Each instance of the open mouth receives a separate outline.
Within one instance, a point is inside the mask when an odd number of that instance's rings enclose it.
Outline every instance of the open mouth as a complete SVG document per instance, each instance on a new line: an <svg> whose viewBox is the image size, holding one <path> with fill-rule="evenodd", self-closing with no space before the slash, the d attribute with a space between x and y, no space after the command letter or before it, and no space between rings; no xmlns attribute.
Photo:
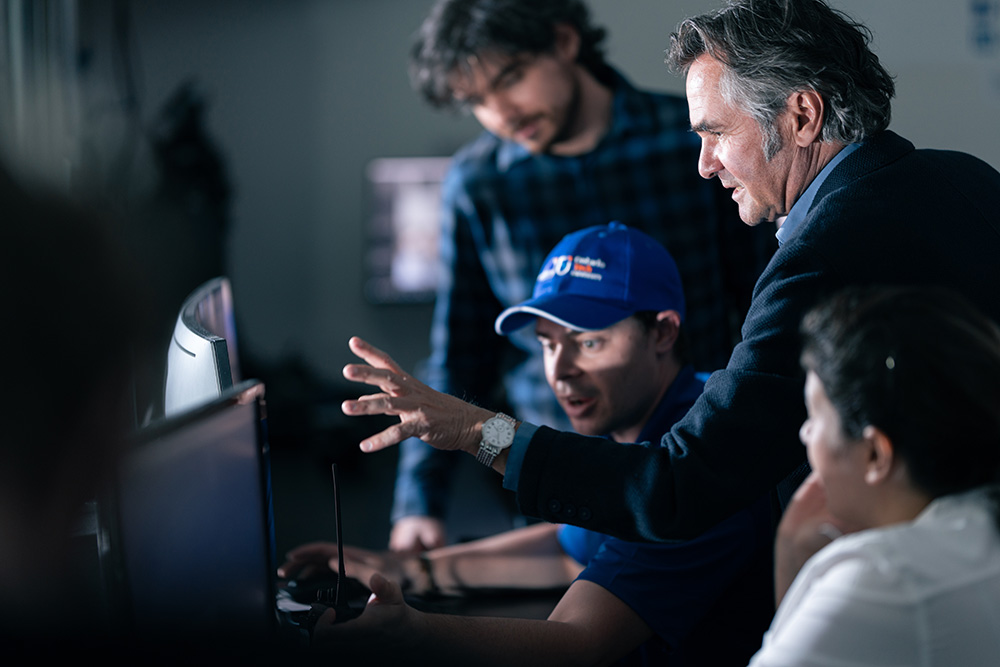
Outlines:
<svg viewBox="0 0 1000 667"><path fill-rule="evenodd" d="M560 402L568 416L573 417L582 415L592 407L597 400L592 397L578 396L560 397Z"/></svg>

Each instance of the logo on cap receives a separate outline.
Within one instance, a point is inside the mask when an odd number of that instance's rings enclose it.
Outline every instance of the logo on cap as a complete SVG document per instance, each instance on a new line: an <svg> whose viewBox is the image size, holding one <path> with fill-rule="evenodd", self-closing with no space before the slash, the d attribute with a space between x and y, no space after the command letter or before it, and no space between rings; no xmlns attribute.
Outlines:
<svg viewBox="0 0 1000 667"><path fill-rule="evenodd" d="M594 280L600 280L604 277L600 274L594 270L607 268L605 262L599 258L581 257L570 255L562 255L551 258L547 266L538 274L537 282L549 281L556 277L563 277L567 275Z"/></svg>

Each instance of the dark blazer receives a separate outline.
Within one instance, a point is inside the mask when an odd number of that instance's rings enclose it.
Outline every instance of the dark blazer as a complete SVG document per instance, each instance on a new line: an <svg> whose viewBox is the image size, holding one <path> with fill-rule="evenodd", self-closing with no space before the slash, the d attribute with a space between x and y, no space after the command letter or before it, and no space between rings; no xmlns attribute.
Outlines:
<svg viewBox="0 0 1000 667"><path fill-rule="evenodd" d="M646 445L624 446L540 427L526 450L518 478L517 497L522 512L555 522L572 523L627 539L666 540L693 536L761 496L805 461L805 450L797 436L805 415L798 326L803 315L816 301L850 284L940 284L960 291L1000 322L1000 173L981 160L959 152L914 149L911 143L888 130L869 139L830 174L796 234L777 251L757 283L739 343L726 368L712 375L700 399L663 439L664 448Z"/></svg>

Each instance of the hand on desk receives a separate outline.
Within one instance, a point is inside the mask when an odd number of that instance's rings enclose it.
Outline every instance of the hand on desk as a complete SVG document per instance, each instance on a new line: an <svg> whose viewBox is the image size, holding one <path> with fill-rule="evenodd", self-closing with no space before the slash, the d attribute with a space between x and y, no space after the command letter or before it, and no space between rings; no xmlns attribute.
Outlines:
<svg viewBox="0 0 1000 667"><path fill-rule="evenodd" d="M428 516L411 515L402 517L395 522L390 533L389 546L391 551L404 555L415 555L428 550L443 547L446 543L446 531L444 522L439 519Z"/></svg>
<svg viewBox="0 0 1000 667"><path fill-rule="evenodd" d="M414 633L414 627L419 621L420 613L405 604L400 587L379 574L375 574L367 581L372 594L363 612L355 619L335 625L336 613L333 609L327 610L314 626L312 637L312 648L321 652L326 651L340 658L356 657L376 660L374 664L383 664L377 660L381 656L406 656L406 644L418 635Z"/></svg>
<svg viewBox="0 0 1000 667"><path fill-rule="evenodd" d="M350 349L367 363L346 365L342 372L346 379L378 387L382 393L365 395L355 400L343 401L342 408L344 413L351 416L380 414L398 416L401 422L362 441L360 445L364 452L375 452L396 444L409 437L416 437L438 449L449 450L462 450L474 455L478 452L482 424L495 413L434 390L403 371L390 356L357 337L352 337L349 342Z"/></svg>
<svg viewBox="0 0 1000 667"><path fill-rule="evenodd" d="M278 574L281 578L304 580L329 574L338 570L338 551L335 543L316 542L299 546L289 552L286 557L286 562L279 567ZM379 553L356 547L344 546L345 571L347 575L363 582L368 581L375 573L401 583L410 581L403 559L389 552Z"/></svg>

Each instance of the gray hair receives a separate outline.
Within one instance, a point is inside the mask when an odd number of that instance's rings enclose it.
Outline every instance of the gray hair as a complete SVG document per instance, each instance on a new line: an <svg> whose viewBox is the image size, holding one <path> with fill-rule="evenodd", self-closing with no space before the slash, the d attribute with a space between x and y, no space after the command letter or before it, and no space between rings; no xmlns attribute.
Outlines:
<svg viewBox="0 0 1000 667"><path fill-rule="evenodd" d="M719 91L727 102L751 115L763 131L765 156L770 160L782 146L774 121L785 110L788 97L799 90L814 90L823 97L825 108L821 141L848 143L858 142L888 126L895 89L893 79L869 47L872 35L869 29L820 0L730 0L722 9L683 20L671 36L666 61L673 71L684 74L698 57L707 55L724 64Z"/></svg>

